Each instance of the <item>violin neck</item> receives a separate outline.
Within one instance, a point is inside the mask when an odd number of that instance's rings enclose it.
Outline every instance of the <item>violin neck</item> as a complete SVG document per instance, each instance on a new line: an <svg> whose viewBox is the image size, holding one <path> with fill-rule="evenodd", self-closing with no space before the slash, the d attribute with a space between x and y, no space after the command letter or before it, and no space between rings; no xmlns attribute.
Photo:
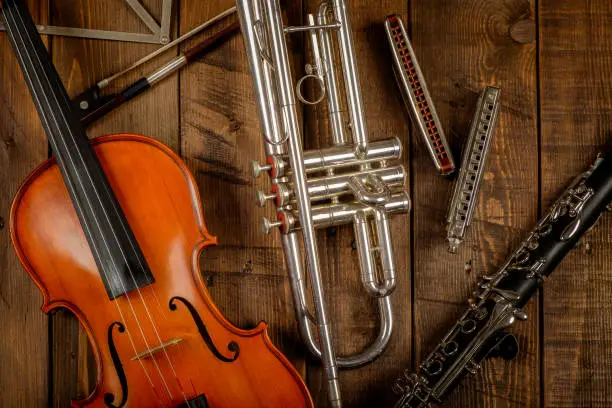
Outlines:
<svg viewBox="0 0 612 408"><path fill-rule="evenodd" d="M155 282L140 249L81 124L73 111L70 100L25 4L20 0L0 0L3 4L1 12L14 51L32 96L58 165L109 296L112 299Z"/></svg>

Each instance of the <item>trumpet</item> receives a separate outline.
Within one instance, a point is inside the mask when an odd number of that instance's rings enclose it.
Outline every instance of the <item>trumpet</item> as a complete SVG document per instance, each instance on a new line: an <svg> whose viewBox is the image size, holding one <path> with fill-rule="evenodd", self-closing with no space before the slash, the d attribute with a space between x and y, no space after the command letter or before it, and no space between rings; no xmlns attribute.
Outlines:
<svg viewBox="0 0 612 408"><path fill-rule="evenodd" d="M329 0L319 4L314 15L308 13L305 26L287 26L283 23L279 0L237 0L237 7L254 86L267 160L263 165L254 161L252 169L255 177L267 172L271 179L272 187L269 193L257 191L257 203L263 207L272 200L278 215L275 220L263 219L262 230L266 233L279 229L291 283L295 311L302 339L311 353L322 360L332 406L342 407L337 369L357 367L368 363L380 355L388 343L394 326L390 298L396 283L396 268L393 255L389 216L410 211L410 199L405 190L406 172L402 165L390 165L401 157L402 145L397 137L369 143L357 70L355 53L345 0ZM315 230L345 224L353 224L362 280L366 291L378 300L381 318L379 334L372 344L358 354L338 357L335 353L321 275L321 268ZM297 110L298 101L306 105L315 105L327 102L332 146L318 150L304 151ZM286 37L293 33L306 33L313 61L305 66L305 75L295 82L292 76ZM315 316L307 308L306 270L310 279ZM305 83L313 83L317 92L309 99L304 93ZM300 243L300 236L303 240L306 269ZM345 90L345 98L341 100L340 87ZM337 71L341 71L341 81Z"/></svg>

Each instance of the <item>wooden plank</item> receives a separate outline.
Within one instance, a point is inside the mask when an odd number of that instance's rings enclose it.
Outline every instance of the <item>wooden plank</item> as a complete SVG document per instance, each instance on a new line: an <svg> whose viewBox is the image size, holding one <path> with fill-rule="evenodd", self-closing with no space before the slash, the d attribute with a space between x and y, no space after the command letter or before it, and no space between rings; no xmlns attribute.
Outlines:
<svg viewBox="0 0 612 408"><path fill-rule="evenodd" d="M54 62L72 98L106 76L122 69L160 46L84 39L55 37L53 41ZM165 80L134 100L124 105L90 126L88 136L92 137L115 133L134 133L141 134L160 140L175 150L179 147L178 122L178 78L176 75ZM95 384L96 374L93 356L87 337L71 313L60 311L52 318L52 404L57 408L69 406L71 399L87 397ZM88 0L71 0L63 2L55 2L52 15L54 24L88 28L146 32L147 28L140 22L131 9L119 3ZM120 79L105 92L117 92L138 78L149 73L164 62L177 55L177 51L173 50ZM162 0L149 0L142 3L151 11L156 19L160 20Z"/></svg>
<svg viewBox="0 0 612 408"><path fill-rule="evenodd" d="M47 339L48 335L48 319L40 310L42 296L18 261L10 240L9 227L10 206L17 189L29 173L48 156L48 145L31 97L9 44L7 34L1 33L0 38L0 101L0 187L0 281L0 326L2 330L2 340L0 344L0 407L46 407L49 386L47 372L49 356ZM48 1L27 1L28 5L35 21L44 23L49 21Z"/></svg>
<svg viewBox="0 0 612 408"><path fill-rule="evenodd" d="M386 0L381 2L360 1L347 3L357 59L356 64L360 75L365 117L371 141L400 137L405 148L401 163L410 172L409 138L410 126L403 114L403 106L396 90L391 63L391 58L384 29L384 19L391 11L407 15L407 2L403 0ZM362 285L358 263L358 254L355 248L353 226L348 225L319 232L319 245L322 261L324 284L337 355L352 355L362 351L378 336L379 322L378 302L368 295ZM373 362L359 369L340 371L340 381L344 404L348 407L367 406L387 406L392 404L394 399L390 389L395 376L402 368L411 365L411 307L410 250L410 215L397 215L392 218L392 228L393 246L397 268L397 288L391 296L394 316L394 327L392 337L383 355ZM330 147L331 143L326 103L313 108L304 108L305 130L305 144L307 148ZM322 407L327 406L327 385L320 364L312 364L308 373L308 383L317 405ZM316 13L317 1L308 1L307 12ZM296 79L305 74L303 65L294 68ZM342 73L341 62L339 58L334 63L340 79ZM345 113L348 122L348 109Z"/></svg>
<svg viewBox="0 0 612 408"><path fill-rule="evenodd" d="M548 206L571 180L591 164L598 152L604 152L609 148L612 118L612 79L610 75L612 39L612 29L609 24L612 14L612 3L603 0L587 2L567 0L555 1L540 1L542 137L541 143L542 177L541 181L544 206ZM582 246L570 254L546 284L543 292L544 314L543 386L545 407L608 407L612 405L612 356L609 351L612 344L608 333L612 331L611 304L612 283L609 278L612 247L610 232L612 221L609 216L604 216L599 224L583 241ZM587 250L586 241L592 248Z"/></svg>
<svg viewBox="0 0 612 408"><path fill-rule="evenodd" d="M455 256L447 252L445 219L453 185L437 175L424 148L418 140L414 140L413 164L414 184L414 223L415 363L416 367L437 344L467 306L466 300L475 288L477 277L494 271L506 258L537 220L538 188L537 112L535 43L520 44L511 40L510 33L514 23L534 14L534 1L508 2L504 0L494 0L476 5L457 0L437 0L425 2L412 1L411 20L413 44L440 117L457 159L461 157L459 148L466 139L478 96L485 85L496 85L502 88L500 117L474 219L464 242ZM530 320L516 326L522 352L514 362L488 361L476 377L465 380L460 388L450 396L448 407L535 407L539 405L538 300L531 302L527 309Z"/></svg>
<svg viewBox="0 0 612 408"><path fill-rule="evenodd" d="M267 188L268 183L264 177L254 181L249 172L251 160L263 160L264 152L251 78L242 37L238 35L225 44L183 71L181 75L181 145L183 158L196 177L202 198L206 223L209 231L219 239L219 247L205 249L201 259L202 270L207 279L212 297L223 314L238 327L250 328L263 319L269 323L268 332L274 344L303 372L304 355L295 322L290 287L286 273L278 235L265 236L259 230L259 217L272 214L270 207L265 212L255 206L255 188ZM235 5L231 0L211 0L204 4L196 1L181 1L181 31L186 31ZM289 10L293 18L301 13L300 2L291 2ZM234 16L220 24L220 29L238 18Z"/></svg>

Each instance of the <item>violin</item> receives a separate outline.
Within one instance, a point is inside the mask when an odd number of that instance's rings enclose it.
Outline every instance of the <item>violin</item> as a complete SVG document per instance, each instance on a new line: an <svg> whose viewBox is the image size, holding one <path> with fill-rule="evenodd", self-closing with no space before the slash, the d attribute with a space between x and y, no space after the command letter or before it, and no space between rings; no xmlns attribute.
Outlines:
<svg viewBox="0 0 612 408"><path fill-rule="evenodd" d="M14 199L10 222L12 241L22 264L43 294L43 312L63 307L74 313L84 327L92 345L98 371L96 388L88 398L71 403L75 407L199 407L313 407L313 402L301 377L268 338L265 322L250 330L235 328L217 309L205 287L198 263L200 252L217 241L206 229L196 183L185 165L169 148L150 138L128 134L111 135L89 141L25 5L19 0L0 0L2 15L13 47L54 154L28 177Z"/></svg>

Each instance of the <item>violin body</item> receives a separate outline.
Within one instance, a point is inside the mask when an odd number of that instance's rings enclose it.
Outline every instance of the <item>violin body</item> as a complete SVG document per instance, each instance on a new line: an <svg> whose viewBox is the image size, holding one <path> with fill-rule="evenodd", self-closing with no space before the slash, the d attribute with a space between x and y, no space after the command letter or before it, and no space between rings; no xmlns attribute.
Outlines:
<svg viewBox="0 0 612 408"><path fill-rule="evenodd" d="M48 312L63 307L74 313L86 330L93 348L98 369L97 386L87 399L73 402L74 407L309 407L314 405L300 376L286 359L272 344L266 333L266 324L262 323L252 330L242 330L235 327L221 315L208 294L199 269L199 253L217 240L206 231L196 184L184 163L167 147L149 138L125 134L99 138L92 141L93 148L155 278L155 282L139 288L113 300L109 299L76 212L55 160L48 160L29 176L13 201L11 219L11 236L22 264L43 293L43 311Z"/></svg>

